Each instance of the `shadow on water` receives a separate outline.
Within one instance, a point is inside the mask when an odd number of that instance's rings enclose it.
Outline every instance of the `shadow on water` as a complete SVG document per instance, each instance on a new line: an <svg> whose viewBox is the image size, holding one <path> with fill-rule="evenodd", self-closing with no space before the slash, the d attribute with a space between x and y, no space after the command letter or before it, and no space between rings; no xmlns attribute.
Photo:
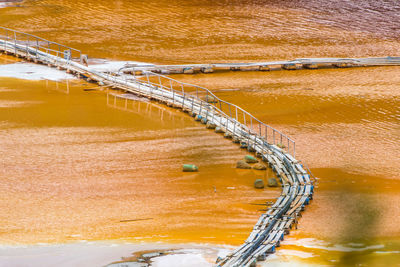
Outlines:
<svg viewBox="0 0 400 267"><path fill-rule="evenodd" d="M382 204L369 194L358 194L357 189L349 187L342 187L339 191L336 205L341 207L343 222L342 231L337 233L337 244L344 244L347 248L342 250L339 254L338 260L334 266L378 266L391 263L396 260L392 257L388 257L380 258L377 263L377 255L386 247L383 242L377 239L378 232L379 232Z"/></svg>

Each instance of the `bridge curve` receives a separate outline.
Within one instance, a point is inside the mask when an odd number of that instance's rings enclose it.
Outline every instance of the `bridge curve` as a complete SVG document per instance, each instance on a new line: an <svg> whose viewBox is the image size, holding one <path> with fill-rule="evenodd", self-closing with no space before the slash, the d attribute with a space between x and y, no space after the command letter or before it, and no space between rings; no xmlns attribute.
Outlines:
<svg viewBox="0 0 400 267"><path fill-rule="evenodd" d="M226 257L221 259L217 259L216 266L254 266L258 260L263 260L279 246L284 237L297 222L301 212L312 198L314 189L313 180L308 169L299 161L295 159L295 142L285 134L262 122L240 107L219 98L206 88L178 81L166 76L146 71L139 77L121 72L105 72L97 71L83 64L85 59L80 51L60 44L48 41L32 35L0 27L0 52L24 58L29 61L43 64L63 70L76 75L89 81L149 98L188 113L198 121L224 133L225 138L231 138L234 143L240 143L241 147L246 147L249 152L253 152L265 162L267 162L282 182L282 191L280 196L274 204L261 216L244 244L239 247Z"/></svg>

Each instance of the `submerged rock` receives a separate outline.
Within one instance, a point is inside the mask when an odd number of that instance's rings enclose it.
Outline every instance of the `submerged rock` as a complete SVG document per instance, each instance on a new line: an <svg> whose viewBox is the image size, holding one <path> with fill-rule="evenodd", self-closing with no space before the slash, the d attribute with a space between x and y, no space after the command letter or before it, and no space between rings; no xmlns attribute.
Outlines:
<svg viewBox="0 0 400 267"><path fill-rule="evenodd" d="M274 178L269 178L268 181L267 185L269 186L267 187L278 187L278 183L276 179Z"/></svg>
<svg viewBox="0 0 400 267"><path fill-rule="evenodd" d="M251 169L251 166L243 160L239 160L236 165L236 168L243 169Z"/></svg>
<svg viewBox="0 0 400 267"><path fill-rule="evenodd" d="M224 137L227 138L232 138L232 134L229 132L225 132Z"/></svg>
<svg viewBox="0 0 400 267"><path fill-rule="evenodd" d="M209 120L206 124L206 128L209 129L215 129L216 127L216 125L215 124L210 122Z"/></svg>
<svg viewBox="0 0 400 267"><path fill-rule="evenodd" d="M258 160L254 157L250 155L246 155L244 158L245 162L250 163L258 163Z"/></svg>
<svg viewBox="0 0 400 267"><path fill-rule="evenodd" d="M260 163L256 163L253 167L253 169L258 170L266 170L266 166L264 164Z"/></svg>
<svg viewBox="0 0 400 267"><path fill-rule="evenodd" d="M183 172L196 172L198 171L198 167L196 165L190 164L184 164L183 167Z"/></svg>
<svg viewBox="0 0 400 267"><path fill-rule="evenodd" d="M251 152L255 152L256 151L254 147L249 145L247 148L248 151Z"/></svg>
<svg viewBox="0 0 400 267"><path fill-rule="evenodd" d="M264 187L264 181L261 179L256 179L254 183L254 187L258 189L263 189Z"/></svg>
<svg viewBox="0 0 400 267"><path fill-rule="evenodd" d="M242 141L240 143L240 148L247 148L247 143Z"/></svg>

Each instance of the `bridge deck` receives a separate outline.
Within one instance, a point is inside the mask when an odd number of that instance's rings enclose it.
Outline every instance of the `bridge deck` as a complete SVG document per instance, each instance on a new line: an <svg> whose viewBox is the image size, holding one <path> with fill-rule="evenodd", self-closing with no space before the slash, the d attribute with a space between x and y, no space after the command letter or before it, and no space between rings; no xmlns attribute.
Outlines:
<svg viewBox="0 0 400 267"><path fill-rule="evenodd" d="M286 61L255 62L253 63L221 63L199 64L166 65L154 65L148 64L144 65L136 64L129 64L124 67L123 71L128 74L140 74L146 71L150 71L165 74L192 74L198 72L207 73L211 73L217 70L244 71L260 71L283 70L315 69L322 68L342 68L355 67L378 66L387 66L400 65L400 57L378 57L374 58L305 58Z"/></svg>

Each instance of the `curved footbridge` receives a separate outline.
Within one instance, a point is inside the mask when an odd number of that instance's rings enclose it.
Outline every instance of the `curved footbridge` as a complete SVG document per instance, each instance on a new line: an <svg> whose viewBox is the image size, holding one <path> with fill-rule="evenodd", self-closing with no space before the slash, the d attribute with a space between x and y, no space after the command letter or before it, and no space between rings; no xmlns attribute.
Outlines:
<svg viewBox="0 0 400 267"><path fill-rule="evenodd" d="M82 63L85 58L80 51L63 45L45 40L35 36L0 27L0 52L13 55L39 64L43 64L63 70L92 82L96 82L100 85L110 87L143 96L181 110L189 114L202 123L219 133L224 133L224 137L231 138L234 143L238 143L270 165L282 182L282 193L277 200L259 219L250 235L243 245L239 247L225 258L217 260L217 266L254 266L258 260L263 260L268 254L273 253L290 229L296 224L301 212L312 198L314 189L313 184L314 180L307 168L295 158L295 142L283 133L263 123L246 111L235 105L220 99L207 89L202 87L180 82L165 76L146 71L140 78L129 74L125 74L123 70L118 72L103 72L94 70Z"/></svg>

